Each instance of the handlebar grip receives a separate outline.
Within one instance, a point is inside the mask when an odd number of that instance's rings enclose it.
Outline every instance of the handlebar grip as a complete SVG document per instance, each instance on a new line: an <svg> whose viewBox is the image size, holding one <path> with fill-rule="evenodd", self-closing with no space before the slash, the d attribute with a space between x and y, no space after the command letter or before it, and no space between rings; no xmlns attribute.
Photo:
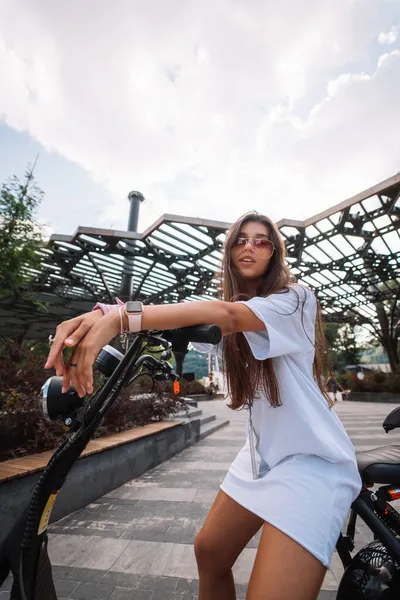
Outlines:
<svg viewBox="0 0 400 600"><path fill-rule="evenodd" d="M199 326L194 326L182 328L175 331L176 336L180 339L190 342L205 343L209 343L215 345L221 341L222 337L222 332L219 326L215 325L197 325Z"/></svg>

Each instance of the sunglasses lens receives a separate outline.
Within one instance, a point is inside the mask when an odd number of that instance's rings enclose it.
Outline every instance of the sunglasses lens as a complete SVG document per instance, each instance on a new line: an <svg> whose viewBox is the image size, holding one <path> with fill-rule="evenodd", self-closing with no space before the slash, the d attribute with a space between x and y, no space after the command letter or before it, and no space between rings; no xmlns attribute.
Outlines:
<svg viewBox="0 0 400 600"><path fill-rule="evenodd" d="M272 256L274 248L272 242L268 240L264 239L256 239L253 243L253 248L256 255L264 259L268 259Z"/></svg>

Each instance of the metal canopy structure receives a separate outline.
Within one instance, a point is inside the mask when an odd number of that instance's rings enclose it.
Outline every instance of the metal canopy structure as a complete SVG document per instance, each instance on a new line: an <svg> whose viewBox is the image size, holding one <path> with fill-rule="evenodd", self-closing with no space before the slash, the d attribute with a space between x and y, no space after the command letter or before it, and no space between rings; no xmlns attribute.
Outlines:
<svg viewBox="0 0 400 600"><path fill-rule="evenodd" d="M119 295L122 276L133 274L133 299L139 299L146 303L158 303L214 299L217 292L215 274L220 262L222 248L228 223L165 214L143 233L79 227L72 236L53 235L43 253L41 270L27 272L31 280L29 286L33 299L44 304L43 312L33 314L31 302L6 298L0 300L0 331L2 335L16 335L27 330L27 337L46 338L60 321L91 309L97 301L111 302ZM287 247L288 263L299 281L311 287L318 295L327 321L360 323L377 317L374 304L392 296L395 288L400 288L400 174L389 179L303 222L284 219L277 223Z"/></svg>

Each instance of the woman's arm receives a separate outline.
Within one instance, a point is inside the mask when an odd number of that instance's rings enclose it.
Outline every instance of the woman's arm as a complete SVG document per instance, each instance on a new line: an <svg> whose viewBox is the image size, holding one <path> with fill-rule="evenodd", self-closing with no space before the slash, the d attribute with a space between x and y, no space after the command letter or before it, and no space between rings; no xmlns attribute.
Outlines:
<svg viewBox="0 0 400 600"><path fill-rule="evenodd" d="M265 329L265 325L244 305L235 303L219 301L199 301L174 304L145 306L142 318L142 330L158 330L173 329L201 324L204 325L218 325L225 336L240 331L256 331ZM124 313L124 324L127 328L128 322L126 314Z"/></svg>
<svg viewBox="0 0 400 600"><path fill-rule="evenodd" d="M265 329L264 323L256 317L252 311L242 304L218 301L201 301L166 305L144 306L142 321L142 330L167 330L196 325L214 324L219 326L225 335L241 331L259 331ZM79 336L77 331L71 334L66 322L57 327L57 332L46 363L46 368L50 368L59 362L64 346L75 347L70 363L78 365L64 370L63 389L67 390L70 382L82 397L86 392L91 393L93 388L93 377L92 366L101 348L120 333L120 318L119 311L113 310L97 320L83 338ZM123 310L124 327L128 327L128 318Z"/></svg>

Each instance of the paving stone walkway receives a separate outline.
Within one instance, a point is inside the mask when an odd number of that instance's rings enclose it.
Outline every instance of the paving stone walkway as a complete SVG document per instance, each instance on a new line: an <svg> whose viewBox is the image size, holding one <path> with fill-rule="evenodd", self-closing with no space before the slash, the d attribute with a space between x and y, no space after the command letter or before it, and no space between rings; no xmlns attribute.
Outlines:
<svg viewBox="0 0 400 600"><path fill-rule="evenodd" d="M202 410L230 418L230 424L156 468L133 480L51 526L49 549L59 599L90 600L194 600L198 598L198 577L193 548L193 541L202 524L228 468L244 441L246 413L229 411L224 402L201 403ZM336 409L357 448L364 449L389 443L400 443L400 434L396 432L387 437L381 426L382 420L394 405L337 402ZM259 536L257 534L242 553L234 567L238 599L245 599L247 585L254 560ZM338 558L335 554L318 600L333 600L342 571ZM360 524L358 531L358 546L362 547L371 538L366 527ZM9 597L7 581L0 592L0 600L4 600Z"/></svg>

